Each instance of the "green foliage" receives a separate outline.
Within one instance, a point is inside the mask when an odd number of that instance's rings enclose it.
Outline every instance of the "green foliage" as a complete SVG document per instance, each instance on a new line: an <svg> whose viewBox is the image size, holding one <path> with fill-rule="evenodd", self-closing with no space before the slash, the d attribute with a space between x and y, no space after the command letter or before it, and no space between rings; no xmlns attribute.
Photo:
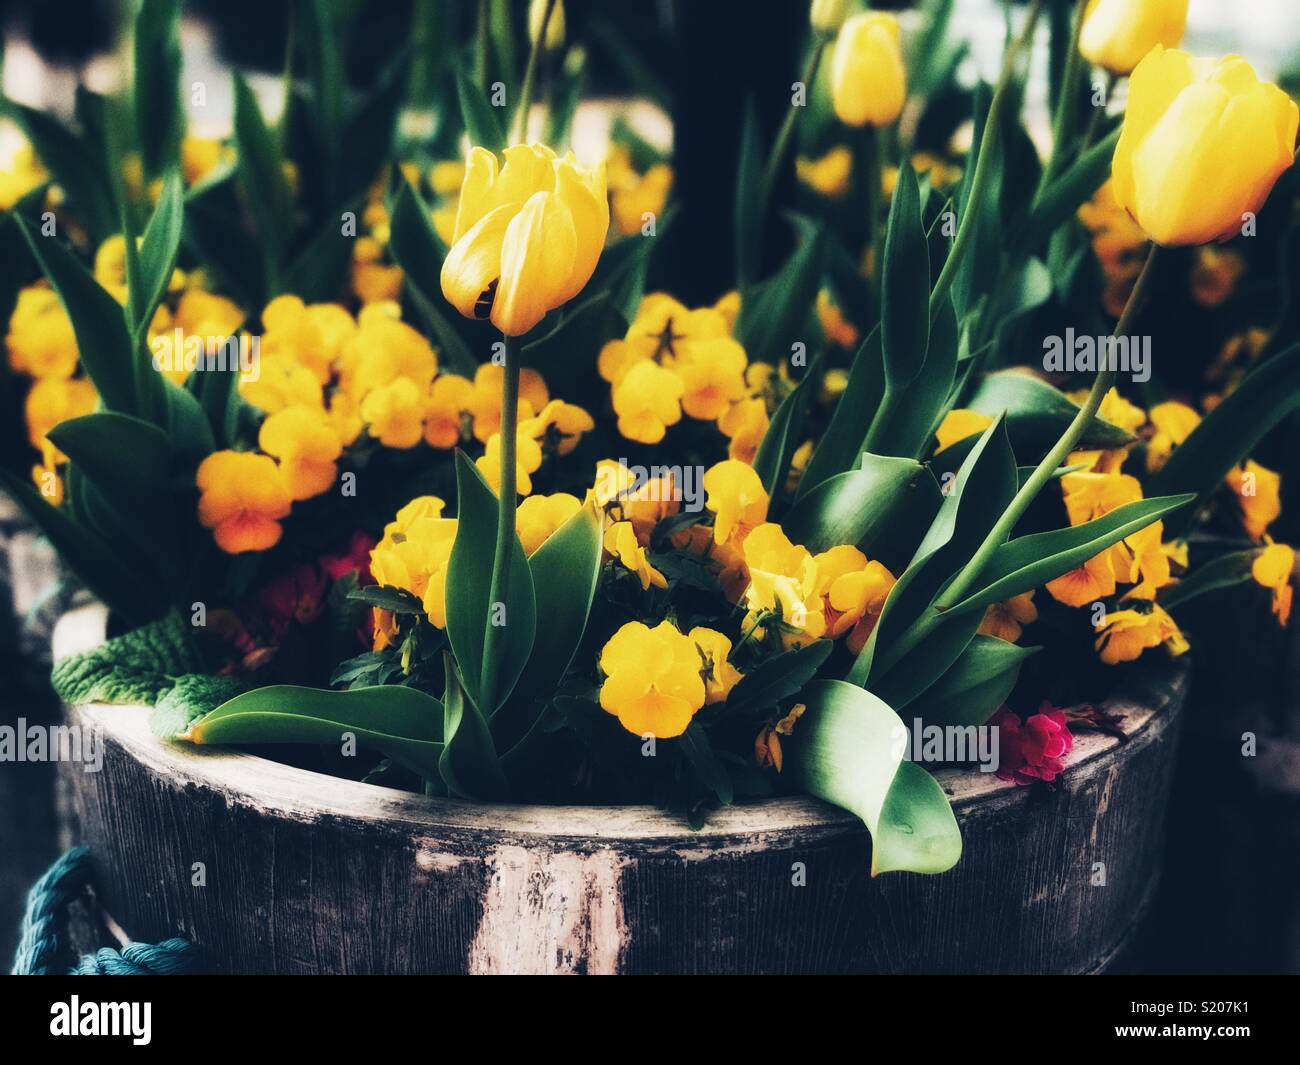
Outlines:
<svg viewBox="0 0 1300 1065"><path fill-rule="evenodd" d="M165 739L172 739L186 732L193 723L239 693L241 684L232 677L201 674L185 674L176 678L175 684L159 696L150 718L150 727L154 734Z"/></svg>
<svg viewBox="0 0 1300 1065"><path fill-rule="evenodd" d="M62 659L53 668L51 682L56 694L66 703L108 702L151 706L175 685L181 675L202 672L203 664L187 623L178 613L171 613L162 619L139 627L112 639L94 650Z"/></svg>

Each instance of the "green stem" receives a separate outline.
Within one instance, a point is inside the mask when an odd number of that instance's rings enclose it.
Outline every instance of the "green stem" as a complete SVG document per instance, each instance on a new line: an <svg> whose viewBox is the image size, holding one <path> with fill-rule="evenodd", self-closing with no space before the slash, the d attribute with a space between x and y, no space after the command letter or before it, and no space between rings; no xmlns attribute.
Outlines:
<svg viewBox="0 0 1300 1065"><path fill-rule="evenodd" d="M794 106L793 101L777 134L763 179L760 217L764 217L792 139L798 112L804 108ZM812 51L808 59L802 79L806 95L810 93L827 43L827 38L818 34Z"/></svg>
<svg viewBox="0 0 1300 1065"><path fill-rule="evenodd" d="M866 241L867 259L871 264L873 288L879 293L881 264L877 260L880 225L880 204L882 197L882 147L883 131L869 126L864 130L865 134L862 146L862 169L867 229Z"/></svg>
<svg viewBox="0 0 1300 1065"><path fill-rule="evenodd" d="M498 521L488 609L489 623L486 630L480 687L482 705L478 708L485 715L490 715L496 708L497 691L505 645L504 638L505 625L494 624L497 605L506 603L510 566L515 538L516 510L516 447L520 369L520 354L517 338L506 336L505 341L505 364L502 385L502 399L500 429L500 465L498 489Z"/></svg>
<svg viewBox="0 0 1300 1065"><path fill-rule="evenodd" d="M1034 0L1028 11L1020 33L1007 50L984 125L977 158L964 214L960 222L953 245L932 291L930 305L931 321L935 321L955 278L956 272L974 235L974 218L988 181L990 162L996 148L1012 75L1021 53L1030 41L1045 0Z"/></svg>
<svg viewBox="0 0 1300 1065"><path fill-rule="evenodd" d="M519 104L514 120L511 143L518 143L524 140L527 134L528 117L534 93L540 55L544 47L547 29L557 0L547 0L540 27L536 36L531 42Z"/></svg>
<svg viewBox="0 0 1300 1065"><path fill-rule="evenodd" d="M1079 80L1085 69L1079 46L1086 0L1079 0L1074 17L1070 48L1053 119L1052 153L1040 176L1039 184L1034 197L1035 203L1054 175L1059 172L1064 155L1064 149L1070 136L1077 106Z"/></svg>
<svg viewBox="0 0 1300 1065"><path fill-rule="evenodd" d="M489 17L489 0L479 0L475 44L475 72L476 82L486 94L488 87Z"/></svg>
<svg viewBox="0 0 1300 1065"><path fill-rule="evenodd" d="M894 643L873 672L882 673L897 662L909 651L922 642L938 624L944 612L959 603L967 595L995 550L1008 540L1014 527L1028 507L1074 449L1094 419L1103 400L1116 378L1115 370L1099 370L1087 399L1061 437L1021 487L1005 511L968 562L927 612ZM1159 245L1153 245L1112 335L1118 337L1127 335L1148 294L1154 264L1158 257Z"/></svg>
<svg viewBox="0 0 1300 1065"><path fill-rule="evenodd" d="M1111 72L1107 72L1103 101L1101 105L1094 108L1084 132L1077 154L1080 156L1090 148L1107 110L1107 106L1117 81L1117 76Z"/></svg>

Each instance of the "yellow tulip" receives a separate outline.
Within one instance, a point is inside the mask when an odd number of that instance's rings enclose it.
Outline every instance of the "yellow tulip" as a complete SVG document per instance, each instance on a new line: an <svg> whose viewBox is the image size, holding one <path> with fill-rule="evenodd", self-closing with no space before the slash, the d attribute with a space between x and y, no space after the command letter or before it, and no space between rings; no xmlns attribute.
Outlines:
<svg viewBox="0 0 1300 1065"><path fill-rule="evenodd" d="M1118 75L1128 75L1155 45L1171 48L1179 45L1186 27L1189 0L1089 0L1080 32L1079 49L1085 59Z"/></svg>
<svg viewBox="0 0 1300 1065"><path fill-rule="evenodd" d="M1275 85L1259 81L1249 63L1233 55L1214 62L1157 46L1133 70L1124 124L1113 162L1114 196L1153 241L1163 245L1194 245L1229 239L1241 230L1245 216L1259 210L1278 178L1293 162L1300 108Z"/></svg>
<svg viewBox="0 0 1300 1065"><path fill-rule="evenodd" d="M838 118L847 125L859 127L869 124L876 127L892 125L900 116L906 97L906 79L899 41L900 34L898 22L893 15L877 12L863 12L845 20L837 39L831 65L831 88L833 107Z"/></svg>
<svg viewBox="0 0 1300 1065"><path fill-rule="evenodd" d="M518 144L505 149L505 164L499 168L494 154L478 146L470 153L459 200L453 243L442 268L441 283L445 297L464 317L487 318L503 333L514 337L530 331L549 311L574 298L589 281L603 248L609 224L604 165L587 169L579 166L571 153L562 158L545 146Z"/></svg>
<svg viewBox="0 0 1300 1065"><path fill-rule="evenodd" d="M549 0L532 0L529 7L528 18L529 40L536 43L542 35L542 22L546 21L545 35L542 45L546 51L558 51L563 45L566 31L564 6L562 0L555 0L549 19L546 19L546 10Z"/></svg>
<svg viewBox="0 0 1300 1065"><path fill-rule="evenodd" d="M810 23L813 29L821 34L829 36L834 35L840 28L846 16L848 5L847 0L812 0L810 11Z"/></svg>

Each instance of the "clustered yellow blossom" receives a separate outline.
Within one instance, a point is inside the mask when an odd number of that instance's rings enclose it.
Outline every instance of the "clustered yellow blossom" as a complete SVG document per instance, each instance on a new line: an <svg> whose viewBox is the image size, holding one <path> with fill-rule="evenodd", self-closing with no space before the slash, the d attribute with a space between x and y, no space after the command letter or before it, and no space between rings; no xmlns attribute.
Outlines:
<svg viewBox="0 0 1300 1065"><path fill-rule="evenodd" d="M1108 180L1096 193L1090 201L1079 208L1078 215L1080 221L1090 234L1093 251L1101 267L1105 283L1103 303L1108 314L1116 318L1122 313L1130 292L1143 263L1143 254L1146 238L1141 228L1116 200L1113 183Z"/></svg>
<svg viewBox="0 0 1300 1065"><path fill-rule="evenodd" d="M799 157L796 161L796 173L798 180L820 195L830 198L840 198L849 191L852 171L852 153L847 145L836 145L819 158Z"/></svg>
<svg viewBox="0 0 1300 1065"><path fill-rule="evenodd" d="M30 145L24 141L16 147L10 155L4 167L0 168L0 210L9 211L27 194L47 180L49 175L36 157Z"/></svg>
<svg viewBox="0 0 1300 1065"><path fill-rule="evenodd" d="M456 520L442 517L444 501L434 496L420 496L403 506L385 527L383 536L370 554L370 571L378 585L405 590L419 600L430 623L439 628L446 628L445 588L448 565L458 526ZM396 619L390 611L374 608L374 651L382 650L390 644L397 632Z"/></svg>
<svg viewBox="0 0 1300 1065"><path fill-rule="evenodd" d="M1289 623L1293 597L1291 581L1296 565L1296 551L1288 545L1270 542L1252 561L1252 577L1261 586L1272 591L1272 611L1283 628Z"/></svg>
<svg viewBox="0 0 1300 1065"><path fill-rule="evenodd" d="M633 165L629 148L616 144L611 149L606 161L608 188L612 221L618 232L624 235L634 235L642 232L647 223L661 218L673 183L673 170L669 164L661 162L653 164L642 174Z"/></svg>
<svg viewBox="0 0 1300 1065"><path fill-rule="evenodd" d="M1253 540L1262 541L1269 526L1281 515L1281 478L1277 472L1270 470L1253 460L1247 460L1244 465L1231 470L1226 479L1226 484L1237 500L1246 532Z"/></svg>
<svg viewBox="0 0 1300 1065"><path fill-rule="evenodd" d="M291 512L291 497L276 462L267 455L222 449L207 456L199 466L196 475L196 482L201 494L198 506L199 521L204 527L212 530L217 544L222 550L232 554L267 550L277 544L283 531L279 522Z"/></svg>
<svg viewBox="0 0 1300 1065"><path fill-rule="evenodd" d="M695 627L685 634L667 619L652 628L639 621L628 622L615 632L600 652L599 665L603 678L599 698L601 707L618 718L624 728L637 735L664 738L680 737L703 706L724 701L741 676L728 660L732 647L726 635L706 627Z"/></svg>

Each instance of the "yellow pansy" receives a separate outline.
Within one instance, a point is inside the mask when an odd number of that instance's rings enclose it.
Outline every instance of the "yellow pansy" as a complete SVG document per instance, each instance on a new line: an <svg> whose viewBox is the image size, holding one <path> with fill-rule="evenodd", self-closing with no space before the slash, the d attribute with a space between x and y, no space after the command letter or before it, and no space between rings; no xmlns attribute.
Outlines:
<svg viewBox="0 0 1300 1065"><path fill-rule="evenodd" d="M65 420L92 413L95 409L98 397L95 388L89 380L81 378L67 380L51 376L34 382L24 402L24 410L29 440L36 449L49 448L51 453L47 458L47 465L67 460L45 439L50 430Z"/></svg>
<svg viewBox="0 0 1300 1065"><path fill-rule="evenodd" d="M504 367L493 363L486 363L479 366L475 372L473 393L468 404L473 421L473 436L483 444L500 429L502 386ZM519 418L525 419L544 408L550 398L544 379L535 369L521 368L519 388Z"/></svg>
<svg viewBox="0 0 1300 1065"><path fill-rule="evenodd" d="M454 448L461 440L462 416L467 413L474 388L470 380L455 374L443 373L434 382L429 401L424 414L424 440L432 447L443 449Z"/></svg>
<svg viewBox="0 0 1300 1065"><path fill-rule="evenodd" d="M321 382L312 371L285 353L274 357L264 356L260 359L258 377L240 378L237 388L240 394L246 401L270 414L291 406L323 407L324 403Z"/></svg>
<svg viewBox="0 0 1300 1065"><path fill-rule="evenodd" d="M765 401L760 397L739 400L717 420L717 427L729 440L728 452L730 459L750 464L754 461L758 448L770 424Z"/></svg>
<svg viewBox="0 0 1300 1065"><path fill-rule="evenodd" d="M278 460L283 480L293 501L304 500L321 494L333 487L337 474L337 461L342 452L342 446L326 413L317 408L290 407L268 416L260 428L258 441L260 449Z"/></svg>
<svg viewBox="0 0 1300 1065"><path fill-rule="evenodd" d="M1127 609L1108 613L1099 627L1095 644L1102 662L1112 664L1136 660L1145 650L1164 645L1171 655L1181 655L1189 649L1188 643L1170 615L1158 605L1152 604L1148 610Z"/></svg>
<svg viewBox="0 0 1300 1065"><path fill-rule="evenodd" d="M823 598L816 594L817 564L806 548L791 543L779 525L769 523L757 526L745 539L742 550L751 581L743 596L749 611L748 623L753 624L773 614L781 621L782 643L804 644L824 635L827 627Z"/></svg>
<svg viewBox="0 0 1300 1065"><path fill-rule="evenodd" d="M661 218L674 180L673 168L665 163L655 163L642 175L637 175L633 170L629 178L610 188L611 211L615 226L619 232L625 235L634 235L640 232L647 222Z"/></svg>
<svg viewBox="0 0 1300 1065"><path fill-rule="evenodd" d="M298 296L282 295L269 302L261 314L263 329L261 349L264 356L286 355L309 369L321 384L327 384L333 375L335 363L357 331L357 325L351 314L337 304L306 305Z"/></svg>
<svg viewBox="0 0 1300 1065"><path fill-rule="evenodd" d="M1163 468L1174 448L1182 443L1201 421L1200 414L1186 404L1170 401L1152 407L1148 416L1155 431L1147 443L1146 456L1146 467L1149 473Z"/></svg>
<svg viewBox="0 0 1300 1065"><path fill-rule="evenodd" d="M1270 543L1253 559L1251 572L1254 581L1273 592L1272 611L1277 617L1280 625L1284 627L1288 624L1293 600L1292 576L1295 570L1296 553L1290 546L1279 543Z"/></svg>
<svg viewBox="0 0 1300 1065"><path fill-rule="evenodd" d="M721 337L708 341L703 341L690 345L688 353L677 359L672 368L682 382L681 408L691 418L713 421L725 414L732 404L746 395L745 374L747 363L746 353L741 345L729 337Z"/></svg>
<svg viewBox="0 0 1300 1065"><path fill-rule="evenodd" d="M618 429L625 438L642 443L653 444L662 441L668 426L676 424L681 418L681 400L684 390L682 379L676 374L652 362L639 362L628 371L613 389L612 403L618 418Z"/></svg>
<svg viewBox="0 0 1300 1065"><path fill-rule="evenodd" d="M995 637L1014 644L1023 633L1023 626L1030 624L1037 620L1038 612L1033 600L1034 591L1030 591L990 606L987 610L978 631L981 634Z"/></svg>
<svg viewBox="0 0 1300 1065"><path fill-rule="evenodd" d="M705 704L706 690L700 675L700 659L696 644L665 620L652 629L637 620L625 624L610 638L601 651L599 663L604 678L599 695L601 707L618 718L623 727L634 734L669 738L681 735L689 725L695 713Z"/></svg>
<svg viewBox="0 0 1300 1065"><path fill-rule="evenodd" d="M10 322L6 342L9 352L10 366L16 371L26 373L38 379L71 377L78 365L78 348L72 325L57 294L43 283L21 289Z"/></svg>
<svg viewBox="0 0 1300 1065"><path fill-rule="evenodd" d="M855 656L863 649L880 617L889 594L895 583L894 575L879 561L868 561L861 551L850 545L841 545L814 556L817 573L816 593L824 598L828 635L835 638L848 634L847 645Z"/></svg>
<svg viewBox="0 0 1300 1065"><path fill-rule="evenodd" d="M1258 212L1278 178L1293 162L1300 108L1276 85L1259 81L1249 62L1235 55L1214 62L1156 45L1133 70L1122 132L1113 160L1112 179L1116 198L1154 242L1164 245L1192 245L1227 239L1241 232L1246 215Z"/></svg>
<svg viewBox="0 0 1300 1065"><path fill-rule="evenodd" d="M224 450L207 455L196 471L196 483L201 493L198 505L199 523L213 531L216 543L223 551L233 554L270 549L279 541L282 531L280 520L289 515L291 507L290 493L274 460L262 454Z"/></svg>
<svg viewBox="0 0 1300 1065"><path fill-rule="evenodd" d="M639 578L643 590L647 590L652 586L663 588L667 587L667 579L649 561L644 547L638 542L635 531L629 521L614 522L605 532L603 542L606 551Z"/></svg>
<svg viewBox="0 0 1300 1065"><path fill-rule="evenodd" d="M374 303L365 306L358 317L358 329L347 341L341 354L343 387L362 401L371 391L388 386L403 377L411 382L423 395L435 377L438 366L436 355L426 338L417 331L388 312L386 303Z"/></svg>
<svg viewBox="0 0 1300 1065"><path fill-rule="evenodd" d="M688 637L695 644L702 663L700 670L706 689L705 705L724 702L735 685L743 676L728 660L732 647L732 641L722 633L707 627L697 626L690 630Z"/></svg>
<svg viewBox="0 0 1300 1065"><path fill-rule="evenodd" d="M836 145L816 159L801 156L796 161L796 173L798 180L821 195L831 198L839 198L846 194L849 189L852 166L852 152L846 145Z"/></svg>
<svg viewBox="0 0 1300 1065"><path fill-rule="evenodd" d="M535 416L522 419L519 424L520 432L534 439L546 454L568 455L577 447L583 434L595 428L595 422L591 415L581 407L553 398Z"/></svg>
<svg viewBox="0 0 1300 1065"><path fill-rule="evenodd" d="M581 508L581 502L574 496L567 493L557 493L550 495L531 495L519 503L516 512L516 530L526 555L531 556L551 535Z"/></svg>
<svg viewBox="0 0 1300 1065"><path fill-rule="evenodd" d="M1232 249L1215 246L1204 246L1197 249L1196 259L1191 276L1191 290L1193 298L1203 306L1215 308L1221 305L1230 297L1247 268L1247 262L1244 256Z"/></svg>
<svg viewBox="0 0 1300 1065"><path fill-rule="evenodd" d="M537 471L543 461L543 453L540 444L521 425L516 431L516 466L515 489L518 494L527 496L532 490L531 474ZM500 494L501 476L501 447L500 434L495 434L486 442L484 455L476 459L476 466L494 492Z"/></svg>
<svg viewBox="0 0 1300 1065"><path fill-rule="evenodd" d="M937 444L936 455L954 444L971 436L983 433L994 422L991 417L973 410L959 408L950 411L945 415L936 432Z"/></svg>
<svg viewBox="0 0 1300 1065"><path fill-rule="evenodd" d="M1281 514L1280 485L1280 476L1275 472L1264 467L1253 460L1248 460L1243 467L1234 468L1227 476L1226 481L1229 488L1236 496L1240 505L1246 530L1249 536L1256 541L1262 540L1267 529Z"/></svg>
<svg viewBox="0 0 1300 1065"><path fill-rule="evenodd" d="M445 504L437 496L415 498L399 510L394 519L385 528L383 537L371 552L370 569L378 585L404 589L420 599L430 623L439 628L446 628L445 585L447 568L457 529L457 520L440 517Z"/></svg>
<svg viewBox="0 0 1300 1065"><path fill-rule="evenodd" d="M390 383L370 390L361 403L360 415L370 434L386 446L398 449L411 449L423 439L424 396L415 382L406 377L398 377Z"/></svg>
<svg viewBox="0 0 1300 1065"><path fill-rule="evenodd" d="M487 318L506 335L521 335L535 326L548 311L564 304L580 292L592 275L605 242L609 221L604 164L591 169L580 167L570 153L562 159L546 146L519 144L506 148L504 167L488 149L475 147L469 155L460 196L453 243L445 259L440 277L444 296L464 317Z"/></svg>
<svg viewBox="0 0 1300 1065"><path fill-rule="evenodd" d="M766 522L770 499L756 471L746 463L730 459L717 463L705 472L702 482L706 495L706 508L715 515L713 535L716 543L724 543L735 537L737 543L742 542L753 529Z"/></svg>
<svg viewBox="0 0 1300 1065"><path fill-rule="evenodd" d="M833 300L829 291L823 288L818 293L816 301L816 312L823 331L828 341L844 348L855 348L859 340L859 333L856 327L846 318Z"/></svg>

